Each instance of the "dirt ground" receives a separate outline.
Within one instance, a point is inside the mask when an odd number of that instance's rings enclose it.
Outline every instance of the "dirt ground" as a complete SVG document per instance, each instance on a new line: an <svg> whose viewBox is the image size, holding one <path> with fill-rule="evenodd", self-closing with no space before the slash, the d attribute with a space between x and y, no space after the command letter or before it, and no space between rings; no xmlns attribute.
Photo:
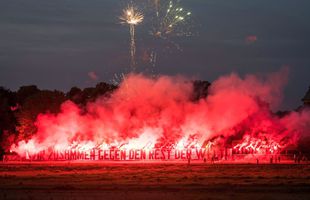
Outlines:
<svg viewBox="0 0 310 200"><path fill-rule="evenodd" d="M73 199L77 200L88 199L167 199L171 200L178 199L248 199L252 200L261 199L310 199L310 164L263 164L259 165L253 164L215 164L195 163L188 166L187 163L79 163L57 162L55 163L4 163L0 164L0 199L24 199L28 200L33 199L46 199L50 200L59 199Z"/></svg>

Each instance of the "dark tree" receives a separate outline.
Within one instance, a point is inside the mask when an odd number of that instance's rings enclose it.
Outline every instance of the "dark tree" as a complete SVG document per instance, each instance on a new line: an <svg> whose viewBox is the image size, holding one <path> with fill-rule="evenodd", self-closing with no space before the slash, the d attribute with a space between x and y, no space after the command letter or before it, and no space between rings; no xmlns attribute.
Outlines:
<svg viewBox="0 0 310 200"><path fill-rule="evenodd" d="M72 87L68 93L66 95L67 98L73 102L77 104L82 104L83 100L83 93L81 89L77 87Z"/></svg>
<svg viewBox="0 0 310 200"><path fill-rule="evenodd" d="M66 100L64 93L57 91L52 91L44 90L39 92L38 92L33 95L28 97L21 106L16 115L17 120L18 124L17 129L19 136L18 140L30 138L33 134L35 134L37 130L35 124L36 119L39 114L44 113L59 113L61 104Z"/></svg>
<svg viewBox="0 0 310 200"><path fill-rule="evenodd" d="M91 87L87 87L89 88L84 88L82 94L82 104L85 105L89 102L92 101L94 101L96 98L95 93L96 95L95 88Z"/></svg>
<svg viewBox="0 0 310 200"><path fill-rule="evenodd" d="M41 91L37 88L38 87L34 85L30 85L28 86L21 86L17 92L17 101L19 104L23 104L24 101L29 97Z"/></svg>
<svg viewBox="0 0 310 200"><path fill-rule="evenodd" d="M102 82L100 83L98 83L95 88L91 87L87 88L84 89L82 93L82 99L83 105L85 105L89 102L95 101L98 97L105 96L107 96L111 94L117 87L113 85Z"/></svg>
<svg viewBox="0 0 310 200"><path fill-rule="evenodd" d="M113 85L103 82L101 82L97 84L96 87L96 95L97 97L103 95L108 95L116 89L117 87Z"/></svg>
<svg viewBox="0 0 310 200"><path fill-rule="evenodd" d="M206 98L208 95L208 89L211 84L207 81L206 81L197 80L193 81L193 93L192 100L195 101L196 101L202 98Z"/></svg>
<svg viewBox="0 0 310 200"><path fill-rule="evenodd" d="M10 144L10 135L14 135L15 131L16 121L14 115L14 111L16 108L16 94L2 87L0 87L0 146L0 156L1 160L5 151L9 148Z"/></svg>

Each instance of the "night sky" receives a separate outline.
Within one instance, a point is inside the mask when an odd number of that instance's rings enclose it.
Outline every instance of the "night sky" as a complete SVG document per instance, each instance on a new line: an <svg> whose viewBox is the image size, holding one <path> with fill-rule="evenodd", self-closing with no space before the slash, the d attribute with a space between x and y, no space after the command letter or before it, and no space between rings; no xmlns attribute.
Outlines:
<svg viewBox="0 0 310 200"><path fill-rule="evenodd" d="M149 71L148 52L155 46L158 51L158 57L155 69L156 74L174 75L179 74L205 80L212 81L223 75L233 72L243 75L249 73L261 74L276 71L287 65L290 70L289 82L285 90L285 97L281 109L292 109L301 105L301 99L310 85L310 0L279 0L275 1L265 0L182 0L183 7L191 11L192 15L189 27L192 33L192 37L172 37L171 40L179 45L182 50L171 47L169 42L156 43L148 33L151 19L146 14L144 23L136 27L138 67L141 72ZM92 86L101 81L111 82L113 75L128 71L129 63L128 43L129 39L128 27L120 24L118 18L127 1L113 0L0 0L0 85L13 90L23 85L35 84L42 89L56 89L67 91L74 85L82 88ZM141 10L146 9L145 1L141 0L137 5Z"/></svg>

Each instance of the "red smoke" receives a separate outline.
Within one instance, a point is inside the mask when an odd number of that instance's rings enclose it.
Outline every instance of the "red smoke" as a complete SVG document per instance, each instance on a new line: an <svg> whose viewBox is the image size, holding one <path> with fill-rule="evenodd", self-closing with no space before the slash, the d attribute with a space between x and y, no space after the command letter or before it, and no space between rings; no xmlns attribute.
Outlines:
<svg viewBox="0 0 310 200"><path fill-rule="evenodd" d="M98 75L95 73L97 72L91 71L89 73L88 71L88 76L91 80L96 81L98 80Z"/></svg>
<svg viewBox="0 0 310 200"><path fill-rule="evenodd" d="M246 44L252 44L256 42L257 40L257 36L255 35L249 35L247 36L246 36L245 40Z"/></svg>
<svg viewBox="0 0 310 200"><path fill-rule="evenodd" d="M220 136L228 142L228 138L243 139L245 146L253 146L255 142L257 147L271 143L275 146L280 145L284 147L291 143L296 143L299 137L309 129L309 117L310 112L305 110L300 113L292 113L284 118L280 118L271 113L269 108L277 108L281 100L282 89L287 80L287 69L267 76L260 76L248 75L242 78L236 74L224 76L213 82L209 91L208 97L195 102L190 99L193 93L193 86L191 81L183 77L175 77L161 76L155 79L135 74L128 75L117 90L109 97L101 97L87 105L86 109L82 109L70 101L63 103L60 114L42 114L38 116L36 123L38 130L31 140L19 142L17 146L13 145L11 149L22 156L26 153L35 153L45 149L54 149L58 150L75 149L83 150L95 148L134 148L138 149L160 147L185 148L203 147L209 141Z"/></svg>

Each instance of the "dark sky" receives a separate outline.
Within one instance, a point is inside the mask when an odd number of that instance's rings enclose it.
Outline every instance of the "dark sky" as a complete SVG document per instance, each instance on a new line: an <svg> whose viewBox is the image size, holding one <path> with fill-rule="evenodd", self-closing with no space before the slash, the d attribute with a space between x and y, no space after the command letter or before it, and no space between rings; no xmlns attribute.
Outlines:
<svg viewBox="0 0 310 200"><path fill-rule="evenodd" d="M66 91L74 85L82 88L95 85L99 81L111 81L115 73L125 72L129 67L128 40L128 27L119 24L118 17L127 1L115 0L0 0L0 84L15 91L20 85L34 84L43 89L57 89ZM242 75L249 73L266 73L279 70L282 66L289 66L290 70L289 83L285 90L285 97L282 108L294 108L301 104L300 100L310 85L310 0L304 0L206 0L182 0L183 7L193 11L190 26L193 33L193 37L170 38L181 46L182 50L173 49L167 50L168 42L159 43L155 45L158 50L158 57L155 72L159 74L166 74L171 75L180 74L201 79L212 81L225 74L232 72L236 72ZM147 13L145 22L136 28L138 67L142 72L150 69L146 60L149 50L154 46L154 42L148 33L150 20ZM145 4L139 3L138 7L145 8Z"/></svg>

